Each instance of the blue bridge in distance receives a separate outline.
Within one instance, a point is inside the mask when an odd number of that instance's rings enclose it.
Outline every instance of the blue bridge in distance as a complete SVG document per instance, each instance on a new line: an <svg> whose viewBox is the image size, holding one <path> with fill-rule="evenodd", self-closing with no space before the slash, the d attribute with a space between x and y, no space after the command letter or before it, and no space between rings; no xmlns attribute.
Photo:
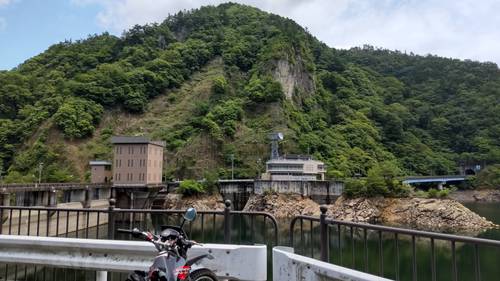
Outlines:
<svg viewBox="0 0 500 281"><path fill-rule="evenodd" d="M406 184L430 183L437 183L439 189L442 189L443 185L449 182L462 182L464 181L469 177L465 175L441 175L439 176L412 176L403 178L402 182Z"/></svg>

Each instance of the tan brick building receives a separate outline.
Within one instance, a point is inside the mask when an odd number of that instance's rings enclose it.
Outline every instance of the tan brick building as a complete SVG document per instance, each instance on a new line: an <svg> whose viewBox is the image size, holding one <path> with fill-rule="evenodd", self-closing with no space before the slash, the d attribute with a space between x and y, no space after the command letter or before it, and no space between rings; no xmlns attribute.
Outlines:
<svg viewBox="0 0 500 281"><path fill-rule="evenodd" d="M91 169L91 183L106 183L111 182L112 176L112 170L111 168L112 164L106 161L101 161L97 160L95 161L91 161L90 160L89 165Z"/></svg>
<svg viewBox="0 0 500 281"><path fill-rule="evenodd" d="M157 184L162 182L163 160L163 151L165 144L163 141L152 141L144 137L114 136L111 141L114 145L113 174L113 185L140 185Z"/></svg>

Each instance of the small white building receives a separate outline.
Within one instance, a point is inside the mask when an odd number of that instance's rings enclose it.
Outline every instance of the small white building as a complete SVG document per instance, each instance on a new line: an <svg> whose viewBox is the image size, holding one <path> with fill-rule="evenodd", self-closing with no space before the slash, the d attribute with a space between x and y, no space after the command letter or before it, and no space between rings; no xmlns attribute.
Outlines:
<svg viewBox="0 0 500 281"><path fill-rule="evenodd" d="M288 155L272 159L266 162L266 173L262 174L262 179L265 180L290 181L298 181L303 180L308 181L321 180L325 180L326 167L322 161L314 160L311 156L295 155Z"/></svg>

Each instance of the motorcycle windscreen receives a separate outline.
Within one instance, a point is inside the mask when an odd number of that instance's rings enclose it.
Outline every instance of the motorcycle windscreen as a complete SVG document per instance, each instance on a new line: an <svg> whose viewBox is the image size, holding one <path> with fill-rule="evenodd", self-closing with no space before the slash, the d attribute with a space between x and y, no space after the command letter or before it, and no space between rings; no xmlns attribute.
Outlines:
<svg viewBox="0 0 500 281"><path fill-rule="evenodd" d="M164 254L156 257L152 266L150 270L154 270L155 269L159 270L159 277L164 277L168 281L176 281L177 279L176 268L180 267L185 265L186 261L182 258L178 258L168 254Z"/></svg>

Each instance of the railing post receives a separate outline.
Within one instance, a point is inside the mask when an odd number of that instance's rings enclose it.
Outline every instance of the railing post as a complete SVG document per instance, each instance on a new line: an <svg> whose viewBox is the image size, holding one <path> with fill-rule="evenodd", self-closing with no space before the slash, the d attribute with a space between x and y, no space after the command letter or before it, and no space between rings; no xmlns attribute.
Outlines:
<svg viewBox="0 0 500 281"><path fill-rule="evenodd" d="M231 201L229 200L227 200L223 203L225 204L224 213L224 243L226 244L230 244L231 242Z"/></svg>
<svg viewBox="0 0 500 281"><path fill-rule="evenodd" d="M90 190L89 186L86 186L84 190L84 197L83 208L90 208L91 206L91 188Z"/></svg>
<svg viewBox="0 0 500 281"><path fill-rule="evenodd" d="M107 281L108 277L108 272L106 271L97 271L96 274L96 281Z"/></svg>
<svg viewBox="0 0 500 281"><path fill-rule="evenodd" d="M112 199L109 199L108 216L108 239L110 240L114 240L114 236L115 232L114 230L115 226L115 212L114 212L116 201L114 198L110 198Z"/></svg>
<svg viewBox="0 0 500 281"><path fill-rule="evenodd" d="M10 193L7 192L5 187L0 192L0 206L9 206L10 204ZM4 210L2 209L0 209L0 234L2 234L3 229L3 225L4 219L7 219L8 213L9 212L5 212L6 216L4 218Z"/></svg>
<svg viewBox="0 0 500 281"><path fill-rule="evenodd" d="M321 212L320 217L320 242L321 256L321 260L325 262L328 262L329 253L328 232L328 225L326 221L326 217L327 207L323 205L319 207Z"/></svg>
<svg viewBox="0 0 500 281"><path fill-rule="evenodd" d="M51 187L49 193L48 203L48 207L57 207L57 192L54 187Z"/></svg>

